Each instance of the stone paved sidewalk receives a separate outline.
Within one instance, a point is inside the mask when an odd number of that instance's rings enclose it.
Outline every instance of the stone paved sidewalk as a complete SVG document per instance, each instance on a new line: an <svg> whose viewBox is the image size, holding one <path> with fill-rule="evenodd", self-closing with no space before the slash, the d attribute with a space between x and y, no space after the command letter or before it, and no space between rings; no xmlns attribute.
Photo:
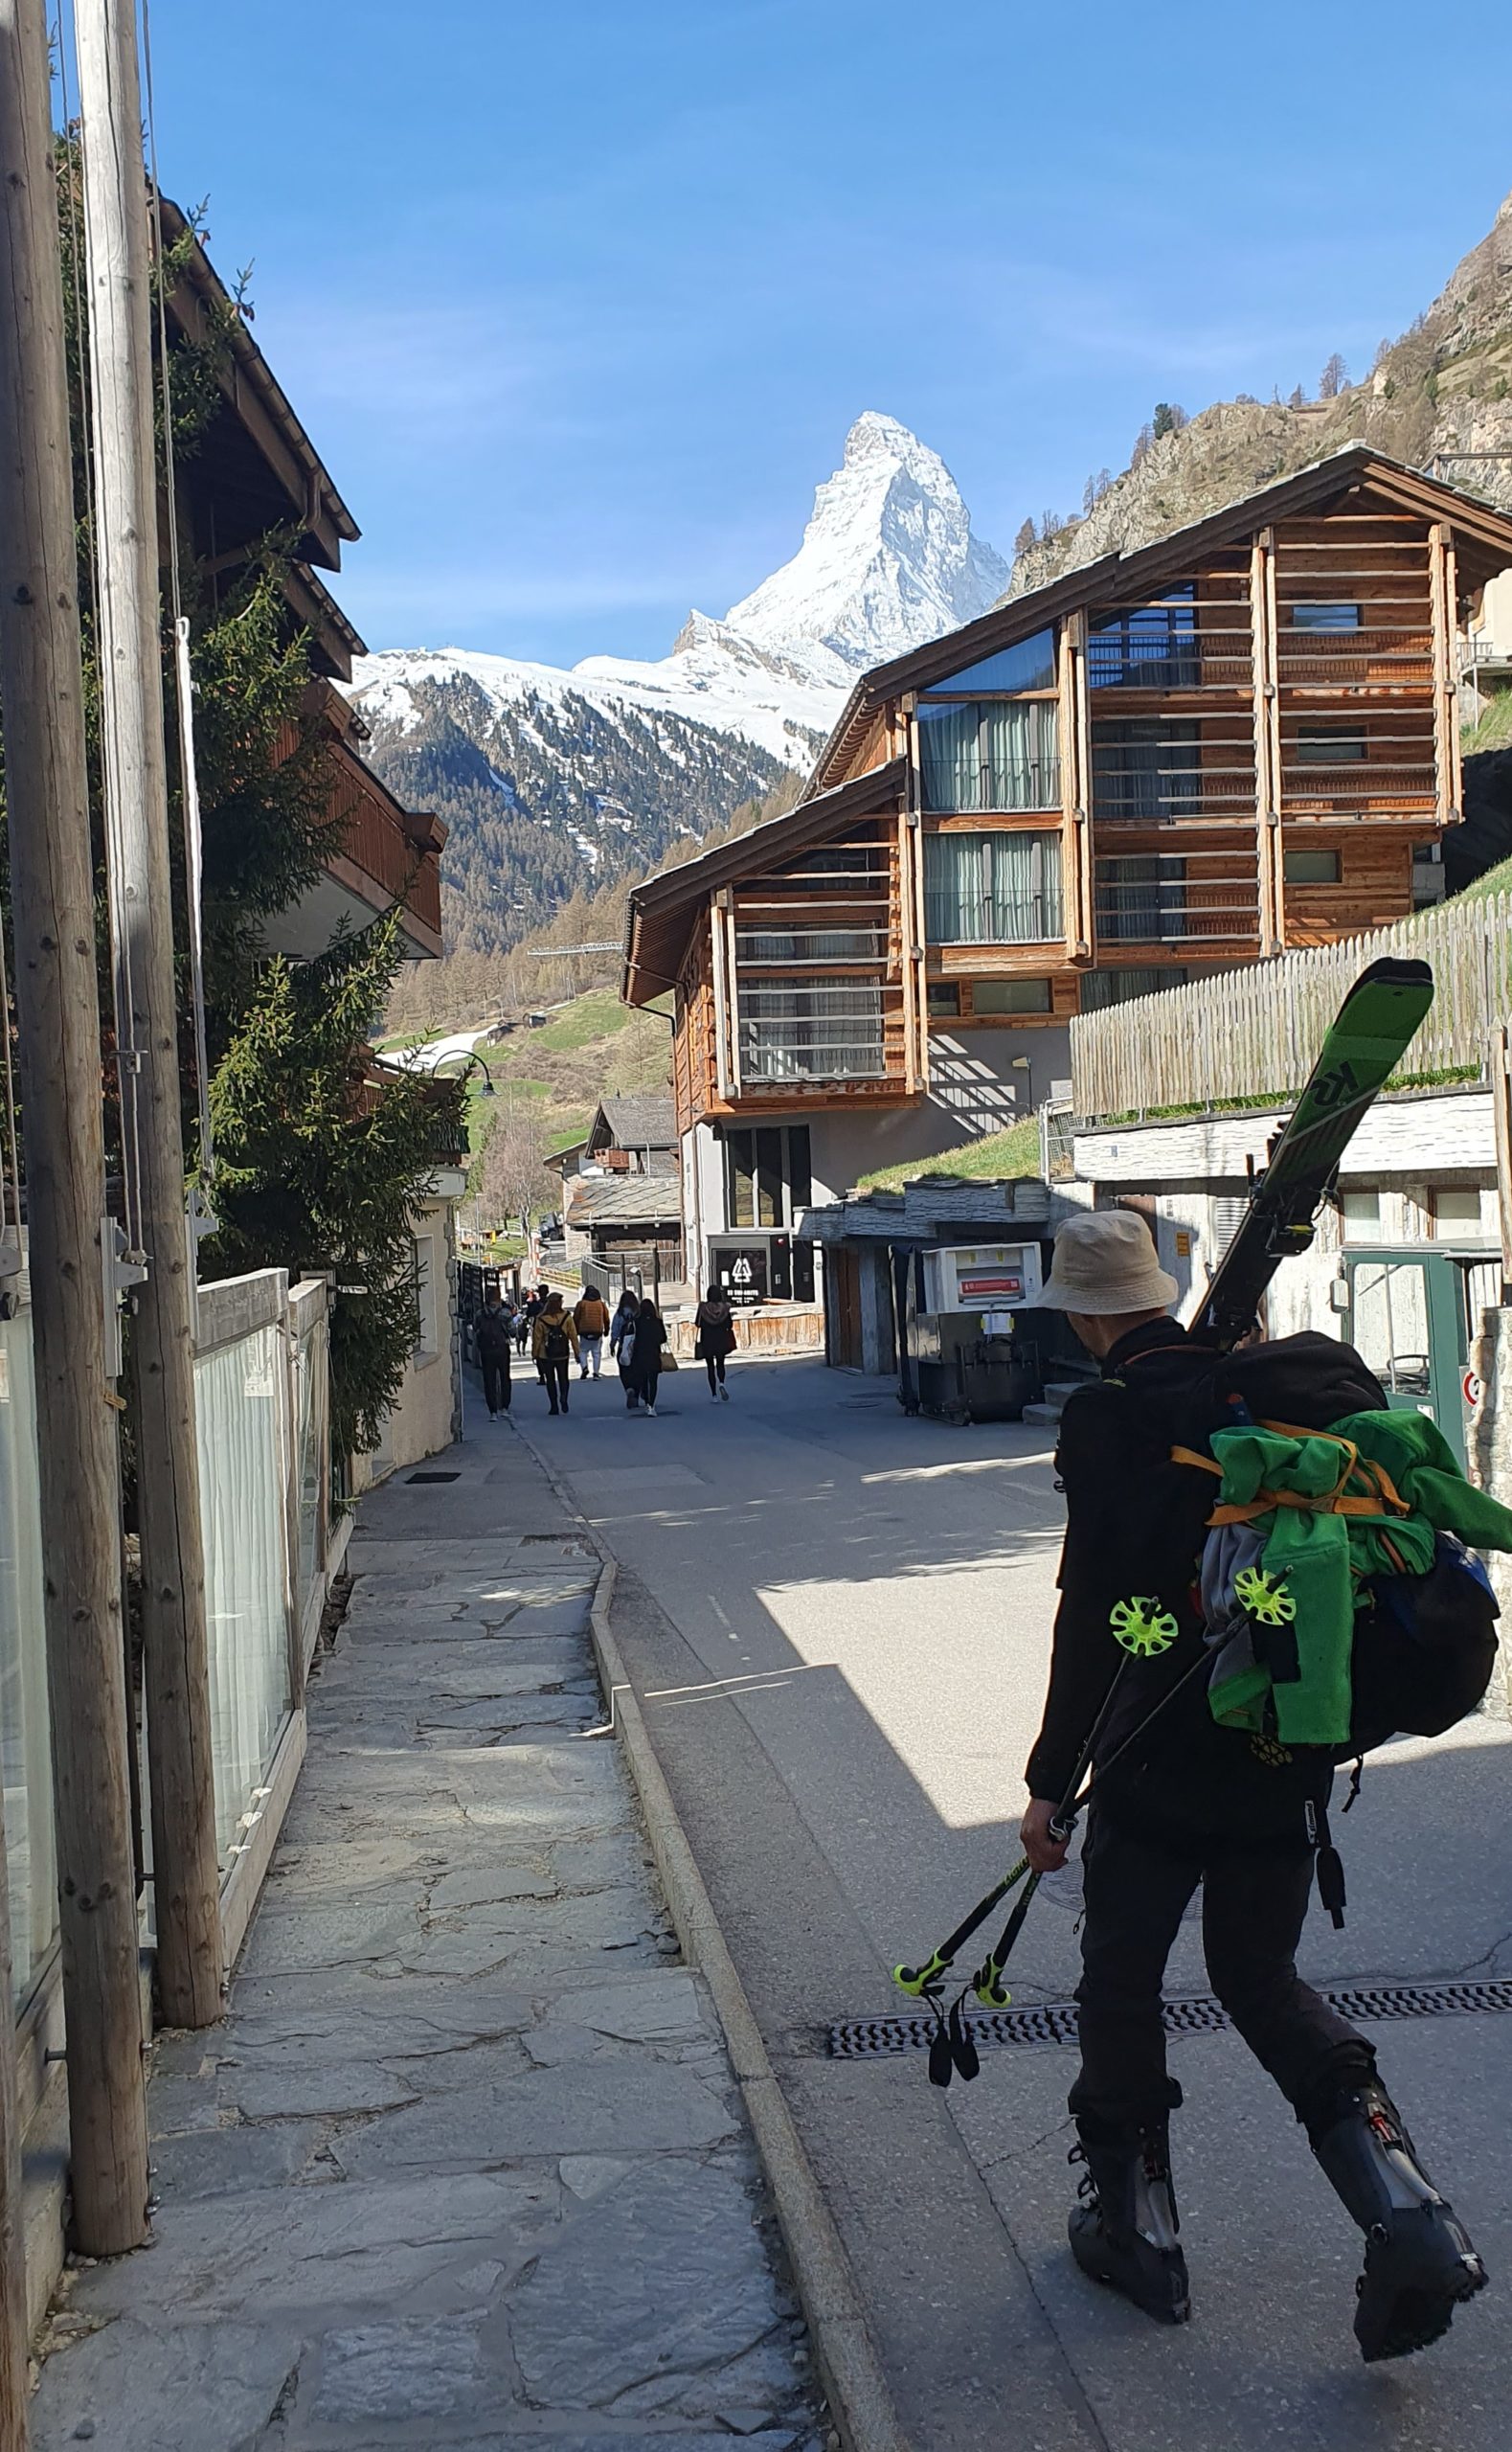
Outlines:
<svg viewBox="0 0 1512 2452"><path fill-rule="evenodd" d="M616 1741L583 1737L602 1716L586 1626L598 1564L510 1429L490 1426L432 1466L460 1476L440 1487L395 1484L366 1501L349 1558L357 1581L336 1648L311 1685L309 1755L221 2029L159 2042L149 2096L157 2208L152 2250L67 2277L33 2416L36 2452L88 2440L108 2452L376 2452L392 2445L485 2452L538 2442L560 2452L708 2452L737 2438L772 2452L816 2452L826 2437L796 2304L773 2260L772 2229L717 2025L701 1981L679 1964Z"/></svg>

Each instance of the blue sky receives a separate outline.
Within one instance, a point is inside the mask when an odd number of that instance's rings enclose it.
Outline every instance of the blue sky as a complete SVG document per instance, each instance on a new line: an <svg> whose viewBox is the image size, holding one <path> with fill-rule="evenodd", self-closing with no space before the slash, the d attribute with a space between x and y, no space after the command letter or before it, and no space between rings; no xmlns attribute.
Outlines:
<svg viewBox="0 0 1512 2452"><path fill-rule="evenodd" d="M1403 0L1269 0L1264 9L1176 0L1160 9L959 4L946 13L875 0L461 0L434 12L408 0L151 0L159 149L166 187L186 203L209 196L212 253L224 275L252 261L257 335L365 532L337 585L372 646L458 644L563 663L591 652L662 654L691 603L717 614L789 555L853 416L870 406L908 421L954 469L980 531L1004 552L1025 513L1077 507L1088 472L1119 465L1151 406L1309 386L1336 347L1357 371L1426 304L1512 185L1512 68L1494 39L1454 57Z"/></svg>

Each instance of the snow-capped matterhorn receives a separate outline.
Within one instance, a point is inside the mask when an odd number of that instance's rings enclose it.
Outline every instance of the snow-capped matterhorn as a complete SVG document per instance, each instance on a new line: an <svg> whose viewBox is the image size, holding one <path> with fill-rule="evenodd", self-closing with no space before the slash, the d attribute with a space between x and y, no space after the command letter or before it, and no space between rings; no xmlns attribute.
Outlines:
<svg viewBox="0 0 1512 2452"><path fill-rule="evenodd" d="M773 653L813 665L818 647L854 672L903 652L983 613L1005 591L1009 568L993 549L973 535L967 507L942 459L897 420L869 410L857 419L846 437L841 467L817 489L814 509L799 554L728 612L727 627Z"/></svg>
<svg viewBox="0 0 1512 2452"><path fill-rule="evenodd" d="M694 610L661 661L591 656L568 670L462 648L386 650L358 660L350 692L369 728L368 757L390 786L415 806L442 806L452 830L445 877L450 941L495 950L560 904L576 884L651 868L672 843L724 823L742 803L763 800L793 772L807 775L860 670L925 643L985 611L1007 586L1007 566L975 536L959 490L938 456L893 419L869 411L849 430L841 466L820 486L799 552L720 620Z"/></svg>
<svg viewBox="0 0 1512 2452"><path fill-rule="evenodd" d="M897 420L871 410L857 418L846 440L841 467L820 485L800 551L719 621L694 610L665 660L634 661L607 655L589 657L568 671L462 649L390 650L361 659L353 685L361 706L381 730L412 727L429 690L452 680L469 681L497 711L530 700L585 702L615 721L667 715L742 738L801 771L832 724L858 671L926 642L985 611L1006 589L1009 569L993 549L973 535L967 507L942 460Z"/></svg>

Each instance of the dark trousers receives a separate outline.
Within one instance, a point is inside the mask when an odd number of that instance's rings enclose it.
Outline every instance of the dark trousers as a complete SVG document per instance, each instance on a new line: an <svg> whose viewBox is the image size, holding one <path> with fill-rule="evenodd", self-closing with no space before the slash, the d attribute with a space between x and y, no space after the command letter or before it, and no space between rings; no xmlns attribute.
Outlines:
<svg viewBox="0 0 1512 2452"><path fill-rule="evenodd" d="M485 1404L490 1415L509 1409L511 1395L511 1380L507 1353L491 1353L485 1351L481 1357L481 1368Z"/></svg>
<svg viewBox="0 0 1512 2452"><path fill-rule="evenodd" d="M1155 2120L1182 2103L1181 2089L1167 2074L1161 1990L1166 1963L1185 1908L1202 1881L1204 1953L1213 1989L1247 2045L1304 2120L1323 2111L1342 2084L1356 2083L1375 2067L1371 2046L1298 1976L1294 1958L1312 1891L1313 1856L1304 1839L1245 1845L1198 1833L1158 1832L1099 1814L1091 1808L1084 1856L1083 1975L1077 1991L1082 2065L1069 2100L1072 2114L1121 2125Z"/></svg>
<svg viewBox="0 0 1512 2452"><path fill-rule="evenodd" d="M715 1392L716 1384L722 1384L726 1376L726 1360L724 1354L706 1355L706 1366L711 1393Z"/></svg>
<svg viewBox="0 0 1512 2452"><path fill-rule="evenodd" d="M541 1365L542 1383L549 1393L552 1412L568 1411L569 1405L570 1361L565 1358L560 1360L544 1360Z"/></svg>

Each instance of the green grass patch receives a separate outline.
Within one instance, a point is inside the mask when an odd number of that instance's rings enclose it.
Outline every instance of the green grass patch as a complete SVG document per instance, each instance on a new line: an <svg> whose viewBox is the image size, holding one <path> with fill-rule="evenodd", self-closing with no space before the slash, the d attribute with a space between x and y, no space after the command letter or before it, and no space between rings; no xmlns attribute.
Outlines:
<svg viewBox="0 0 1512 2452"><path fill-rule="evenodd" d="M573 1053L597 1040L616 1034L629 1024L631 1012L612 988L589 991L572 1002L543 1027L528 1034L529 1045L557 1053Z"/></svg>
<svg viewBox="0 0 1512 2452"><path fill-rule="evenodd" d="M1036 1177L1040 1174L1041 1155L1038 1118L1030 1117L1006 1129L925 1160L913 1160L869 1173L860 1179L858 1189L901 1190L907 1182L922 1176L952 1175L977 1180Z"/></svg>
<svg viewBox="0 0 1512 2452"><path fill-rule="evenodd" d="M1461 729L1461 744L1463 753L1468 756L1512 747L1512 688L1499 692L1474 726Z"/></svg>
<svg viewBox="0 0 1512 2452"><path fill-rule="evenodd" d="M1455 898L1456 902L1485 898L1501 894L1512 893L1512 857L1509 857L1466 887Z"/></svg>

